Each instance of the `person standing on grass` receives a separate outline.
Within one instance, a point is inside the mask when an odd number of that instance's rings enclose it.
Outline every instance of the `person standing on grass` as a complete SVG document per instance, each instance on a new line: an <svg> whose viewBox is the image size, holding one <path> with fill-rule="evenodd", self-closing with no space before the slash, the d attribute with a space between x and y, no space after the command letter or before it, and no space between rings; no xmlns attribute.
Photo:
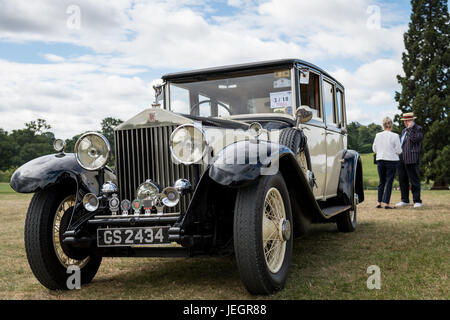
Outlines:
<svg viewBox="0 0 450 320"><path fill-rule="evenodd" d="M377 166L379 178L378 193L378 203L376 208L382 208L384 204L384 209L391 209L396 208L390 205L390 201L393 182L397 168L399 164L399 155L402 151L398 134L392 132L393 121L389 117L383 118L383 125L384 131L376 134L376 136L372 148L376 155Z"/></svg>
<svg viewBox="0 0 450 320"><path fill-rule="evenodd" d="M402 117L405 127L402 132L401 139L402 153L400 157L400 163L398 172L399 176L399 181L401 193L401 202L397 203L395 207L401 207L409 205L409 188L410 182L413 198L414 208L422 207L422 201L420 197L420 181L418 169L419 165L419 159L421 148L421 144L423 137L423 131L421 126L417 125L414 121L415 118L413 113L405 113Z"/></svg>

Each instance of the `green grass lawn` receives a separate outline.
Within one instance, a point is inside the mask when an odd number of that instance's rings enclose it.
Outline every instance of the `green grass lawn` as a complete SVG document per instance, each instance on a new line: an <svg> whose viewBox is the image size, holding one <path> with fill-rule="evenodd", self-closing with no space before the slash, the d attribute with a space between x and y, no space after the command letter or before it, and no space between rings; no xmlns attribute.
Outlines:
<svg viewBox="0 0 450 320"><path fill-rule="evenodd" d="M23 236L26 211L32 195L13 194L7 185L0 184L0 299L449 299L450 216L450 191L423 191L424 208L418 209L407 208L391 210L375 209L376 191L366 191L366 201L358 206L358 229L352 233L338 233L334 224L317 225L305 237L295 240L292 264L286 287L283 291L269 297L254 297L249 295L241 283L234 257L181 259L157 258L105 258L94 281L78 290L65 292L48 290L40 285L31 272L26 258ZM381 290L369 290L366 285L368 275L367 268L372 265L380 266L381 273ZM399 192L393 192L393 201L399 200Z"/></svg>
<svg viewBox="0 0 450 320"><path fill-rule="evenodd" d="M360 154L363 166L363 177L364 183L366 187L372 187L372 188L377 186L379 181L377 167L377 165L373 163L373 153L369 153L371 154Z"/></svg>
<svg viewBox="0 0 450 320"><path fill-rule="evenodd" d="M13 194L16 192L10 187L8 183L0 183L0 195Z"/></svg>

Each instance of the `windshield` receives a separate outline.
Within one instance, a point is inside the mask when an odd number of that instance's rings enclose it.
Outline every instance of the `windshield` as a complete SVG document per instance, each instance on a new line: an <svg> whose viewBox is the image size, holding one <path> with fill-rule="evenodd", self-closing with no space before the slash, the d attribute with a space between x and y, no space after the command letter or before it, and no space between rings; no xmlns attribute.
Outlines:
<svg viewBox="0 0 450 320"><path fill-rule="evenodd" d="M238 115L269 113L274 113L292 115L292 108L291 73L289 69L282 69L261 73L249 73L244 76L221 78L216 77L202 81L178 83L169 83L170 101L170 110L179 113L205 117L226 117Z"/></svg>

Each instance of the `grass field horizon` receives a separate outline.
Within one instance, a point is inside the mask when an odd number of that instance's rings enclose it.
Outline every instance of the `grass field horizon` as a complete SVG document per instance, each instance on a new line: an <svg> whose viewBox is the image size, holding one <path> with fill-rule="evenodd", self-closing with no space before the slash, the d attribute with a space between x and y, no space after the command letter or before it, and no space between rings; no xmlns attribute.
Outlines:
<svg viewBox="0 0 450 320"><path fill-rule="evenodd" d="M181 259L165 258L105 258L96 277L91 284L83 286L81 290L67 291L50 291L43 287L32 274L27 261L24 247L23 232L26 211L32 195L15 194L7 184L0 184L0 299L450 299L448 275L450 251L450 195L449 191L423 191L424 209L411 208L390 210L375 209L376 191L366 191L366 201L358 206L358 227L355 232L346 234L337 232L335 224L316 225L305 237L295 240L292 264L286 288L271 297L255 297L248 294L240 281L234 257ZM367 269L371 265L380 266L382 286L380 290L368 290L366 284L368 276ZM399 199L399 193L395 191L392 199Z"/></svg>

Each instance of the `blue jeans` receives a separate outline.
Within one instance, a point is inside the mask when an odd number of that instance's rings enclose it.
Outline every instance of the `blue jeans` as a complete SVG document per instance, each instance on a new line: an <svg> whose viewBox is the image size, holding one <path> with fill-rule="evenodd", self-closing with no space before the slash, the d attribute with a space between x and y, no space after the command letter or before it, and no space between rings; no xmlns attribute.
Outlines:
<svg viewBox="0 0 450 320"><path fill-rule="evenodd" d="M388 204L389 204L391 196L393 182L397 168L399 164L399 161L395 161L377 160L377 166L379 178L378 193L378 202L382 202Z"/></svg>

